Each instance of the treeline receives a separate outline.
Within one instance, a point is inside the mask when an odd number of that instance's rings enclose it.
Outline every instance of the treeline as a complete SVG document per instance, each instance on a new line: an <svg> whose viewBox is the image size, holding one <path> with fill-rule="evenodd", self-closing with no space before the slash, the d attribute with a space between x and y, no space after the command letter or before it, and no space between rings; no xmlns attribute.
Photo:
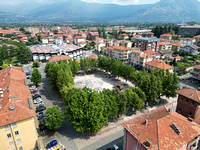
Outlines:
<svg viewBox="0 0 200 150"><path fill-rule="evenodd" d="M171 97L175 97L176 95L175 91L179 88L178 84L179 82L178 78L175 72L174 73L170 73L168 69L167 71L161 70L153 70L152 74L145 71L141 71L138 73L136 73L134 68L132 66L126 65L120 61L114 58L106 57L108 56L102 56L104 57L99 57L99 68L103 69L113 75L121 77L127 81L128 80L134 84L138 87L146 94L148 102L157 102L158 98L161 96Z"/></svg>
<svg viewBox="0 0 200 150"><path fill-rule="evenodd" d="M165 25L164 26L162 25L156 25L152 30L152 31L156 37L160 38L160 35L167 33L176 34L178 34L179 26L177 25L167 25L169 26Z"/></svg>
<svg viewBox="0 0 200 150"><path fill-rule="evenodd" d="M116 118L125 113L129 107L133 107L137 109L143 107L146 100L146 97L143 91L138 88L128 89L125 91L121 92L117 89L112 90L106 89L98 93L98 92L88 88L79 89L75 88L71 88L73 89L68 89L63 91L62 94L64 98L63 99L66 105L66 111L69 121L77 131L84 133L94 133L98 131L103 128L104 125L111 119L111 120Z"/></svg>
<svg viewBox="0 0 200 150"><path fill-rule="evenodd" d="M31 54L30 51L23 42L16 42L9 40L5 40L1 41L2 44L0 46L0 65L7 64L17 65L15 64L18 62L19 62L23 64L27 63L31 58Z"/></svg>
<svg viewBox="0 0 200 150"><path fill-rule="evenodd" d="M89 70L94 71L98 68L98 59L94 59L96 58L92 59L88 57L85 58L81 58L80 61L80 69L84 71L85 73Z"/></svg>

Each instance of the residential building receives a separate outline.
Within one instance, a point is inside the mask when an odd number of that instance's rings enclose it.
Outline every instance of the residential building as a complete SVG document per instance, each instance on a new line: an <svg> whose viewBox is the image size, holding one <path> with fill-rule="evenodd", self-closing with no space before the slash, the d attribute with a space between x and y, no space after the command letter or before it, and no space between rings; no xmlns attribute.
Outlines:
<svg viewBox="0 0 200 150"><path fill-rule="evenodd" d="M17 35L18 40L23 42L27 42L28 40L27 36L25 35L19 34L21 35Z"/></svg>
<svg viewBox="0 0 200 150"><path fill-rule="evenodd" d="M50 62L56 62L62 60L68 60L72 59L68 56L64 55L56 55L58 56L54 56L50 58L49 59Z"/></svg>
<svg viewBox="0 0 200 150"><path fill-rule="evenodd" d="M131 120L123 123L122 124L124 128L124 150L191 150L195 150L197 149L200 137L200 126L194 122L187 121L189 120L183 116L164 106L155 109Z"/></svg>
<svg viewBox="0 0 200 150"><path fill-rule="evenodd" d="M24 30L31 33L36 34L40 32L38 27L26 27L28 28L24 28Z"/></svg>
<svg viewBox="0 0 200 150"><path fill-rule="evenodd" d="M0 30L0 34L4 35L3 36L7 34L19 34L21 32L17 30Z"/></svg>
<svg viewBox="0 0 200 150"><path fill-rule="evenodd" d="M166 50L171 50L172 48L172 44L169 42L160 42L159 45L159 51Z"/></svg>
<svg viewBox="0 0 200 150"><path fill-rule="evenodd" d="M32 150L36 148L37 150L38 137L36 129L35 120L35 113L31 99L31 94L27 85L26 76L21 67L14 67L12 68L8 68L0 71L0 94L1 92L0 99L0 133L0 137L1 149L4 150L8 150L12 149L19 150Z"/></svg>
<svg viewBox="0 0 200 150"><path fill-rule="evenodd" d="M141 37L141 35L137 34L138 35L133 35L135 36L131 37L131 42L135 42L135 40L139 37Z"/></svg>
<svg viewBox="0 0 200 150"><path fill-rule="evenodd" d="M171 58L173 53L175 53L171 50L162 50L158 52L161 54L161 58L164 59L170 59Z"/></svg>
<svg viewBox="0 0 200 150"><path fill-rule="evenodd" d="M119 46L127 47L128 48L132 48L132 42L126 40L122 40L121 42L120 40L120 45Z"/></svg>
<svg viewBox="0 0 200 150"><path fill-rule="evenodd" d="M74 44L78 45L80 42L85 42L86 44L86 38L85 38L81 36L78 36L74 37Z"/></svg>
<svg viewBox="0 0 200 150"><path fill-rule="evenodd" d="M144 32L140 35L143 37L154 37L154 33L152 32Z"/></svg>
<svg viewBox="0 0 200 150"><path fill-rule="evenodd" d="M184 44L186 46L192 45L196 42L195 39L196 38L180 38L180 42Z"/></svg>
<svg viewBox="0 0 200 150"><path fill-rule="evenodd" d="M136 42L136 48L138 48L143 51L150 50L154 51L158 51L159 49L159 39L156 37L139 37L135 40Z"/></svg>
<svg viewBox="0 0 200 150"><path fill-rule="evenodd" d="M104 41L104 39L99 37L97 37L95 41L96 45L98 43L103 43Z"/></svg>
<svg viewBox="0 0 200 150"><path fill-rule="evenodd" d="M99 33L97 32L89 32L88 35L88 40L92 40L95 41L98 36L99 38Z"/></svg>
<svg viewBox="0 0 200 150"><path fill-rule="evenodd" d="M197 44L200 44L200 35L194 37Z"/></svg>
<svg viewBox="0 0 200 150"><path fill-rule="evenodd" d="M96 46L97 51L100 52L103 46L104 48L106 46L104 42L99 42L101 43L97 43Z"/></svg>
<svg viewBox="0 0 200 150"><path fill-rule="evenodd" d="M121 34L120 36L119 34L119 39L124 40L128 39L130 37L126 34Z"/></svg>
<svg viewBox="0 0 200 150"><path fill-rule="evenodd" d="M87 44L86 40L85 42L83 41L79 41L81 42L78 42L77 46L81 47L82 48L86 46Z"/></svg>
<svg viewBox="0 0 200 150"><path fill-rule="evenodd" d="M192 55L196 55L199 54L199 47L195 45L188 45L190 46L180 47L179 52L180 53L185 52L183 51L187 52Z"/></svg>
<svg viewBox="0 0 200 150"><path fill-rule="evenodd" d="M174 37L170 34L164 34L160 35L160 37L161 39L172 40L172 37Z"/></svg>
<svg viewBox="0 0 200 150"><path fill-rule="evenodd" d="M123 62L127 62L128 61L129 55L131 52L131 48L119 47L113 46L111 47L107 47L105 50L106 55L110 57L114 57L114 58L118 59Z"/></svg>
<svg viewBox="0 0 200 150"><path fill-rule="evenodd" d="M177 53L179 51L181 46L182 46L184 45L180 42L178 42L173 44L172 45L172 49L173 51L177 50Z"/></svg>
<svg viewBox="0 0 200 150"><path fill-rule="evenodd" d="M192 26L180 26L179 31L179 35L195 35L200 28L200 25L194 25Z"/></svg>
<svg viewBox="0 0 200 150"><path fill-rule="evenodd" d="M152 50L144 51L136 50L132 50L132 51L129 55L129 61L128 59L129 65L133 66L137 68L143 69L145 67L145 63L153 60L160 59L160 54L158 52L150 51Z"/></svg>
<svg viewBox="0 0 200 150"><path fill-rule="evenodd" d="M159 59L158 59L156 60L155 60L148 62L145 63L145 68L146 70L151 72L153 69L160 69L167 70L167 69L171 72L173 72L173 67L165 63L166 62Z"/></svg>
<svg viewBox="0 0 200 150"><path fill-rule="evenodd" d="M178 94L178 99L177 103L176 112L177 112L185 117L190 119L197 123L198 124L200 124L200 91L198 91L194 89L182 89L175 92Z"/></svg>
<svg viewBox="0 0 200 150"><path fill-rule="evenodd" d="M193 66L193 70L191 72L191 76L192 78L198 80L196 81L200 81L200 65L196 65L198 66Z"/></svg>

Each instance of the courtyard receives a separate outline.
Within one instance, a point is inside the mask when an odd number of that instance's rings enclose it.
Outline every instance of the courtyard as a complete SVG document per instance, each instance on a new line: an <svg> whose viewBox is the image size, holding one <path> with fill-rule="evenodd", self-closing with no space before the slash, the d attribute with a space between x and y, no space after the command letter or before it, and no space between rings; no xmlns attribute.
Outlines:
<svg viewBox="0 0 200 150"><path fill-rule="evenodd" d="M134 87L134 85L132 83L121 78L116 78L112 76L104 71L99 70L93 74L83 75L76 75L74 81L77 88L82 88L87 87L97 91L102 91L105 87L105 89L109 89L112 90L114 85L121 84L119 85L123 86L123 90Z"/></svg>

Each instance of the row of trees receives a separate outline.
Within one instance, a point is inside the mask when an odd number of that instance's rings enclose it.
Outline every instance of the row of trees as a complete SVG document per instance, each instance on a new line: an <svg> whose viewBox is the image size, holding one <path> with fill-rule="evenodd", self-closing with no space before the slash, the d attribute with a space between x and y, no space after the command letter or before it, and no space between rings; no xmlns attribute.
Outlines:
<svg viewBox="0 0 200 150"><path fill-rule="evenodd" d="M126 65L120 61L114 58L106 57L108 56L102 56L104 57L99 57L99 68L103 69L113 75L118 76L130 81L138 87L146 94L148 102L156 102L157 100L160 96L175 97L176 95L175 91L179 88L178 85L179 82L176 73L170 73L168 69L167 71L161 70L153 70L152 74L145 71L141 71L138 73L136 73L134 68L132 66Z"/></svg>
<svg viewBox="0 0 200 150"><path fill-rule="evenodd" d="M67 61L60 61L58 62L51 62L46 65L45 70L46 76L48 77L53 90L60 92L65 86L65 88L69 88L73 87L74 83L74 80L72 75L71 66L70 66L71 64Z"/></svg>
<svg viewBox="0 0 200 150"><path fill-rule="evenodd" d="M104 57L99 57L98 60L99 61L98 66L100 69L104 69L107 73L108 72L113 75L122 77L123 78L127 81L127 80L132 81L134 80L135 76L135 68L131 66L125 64L119 60L112 57L111 59L111 57L103 56Z"/></svg>
<svg viewBox="0 0 200 150"><path fill-rule="evenodd" d="M98 67L98 59L92 59L87 57L85 58L81 58L80 61L80 69L84 71L85 72L89 71L87 70L95 71Z"/></svg>
<svg viewBox="0 0 200 150"><path fill-rule="evenodd" d="M105 89L98 93L98 92L88 88L79 89L75 88L70 88L72 89L65 90L62 92L63 98L64 96L63 101L65 102L66 106L66 111L69 121L77 131L84 133L93 133L99 131L110 119L112 120L125 113L129 107L133 107L137 109L143 107L146 100L146 98L145 94L142 90L138 88L128 89L125 91L120 92L117 88L113 90Z"/></svg>

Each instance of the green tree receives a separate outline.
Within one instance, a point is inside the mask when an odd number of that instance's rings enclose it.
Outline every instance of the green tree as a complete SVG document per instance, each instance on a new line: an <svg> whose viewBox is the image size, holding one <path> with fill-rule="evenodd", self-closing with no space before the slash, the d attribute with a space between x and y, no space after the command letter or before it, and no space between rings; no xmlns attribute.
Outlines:
<svg viewBox="0 0 200 150"><path fill-rule="evenodd" d="M72 73L75 74L79 71L79 64L76 60L75 58L73 61L72 67L73 69L72 68Z"/></svg>
<svg viewBox="0 0 200 150"><path fill-rule="evenodd" d="M31 78L30 78L34 85L37 86L39 86L37 85L43 81L41 79L42 77L39 71L37 70L39 69L34 68L34 70L33 70Z"/></svg>
<svg viewBox="0 0 200 150"><path fill-rule="evenodd" d="M61 110L58 105L54 105L53 107L47 108L46 112L45 113L47 117L47 119L45 121L45 125L46 125L48 129L52 130L56 130L59 129L62 124L62 121L63 123L65 117L63 112Z"/></svg>
<svg viewBox="0 0 200 150"><path fill-rule="evenodd" d="M3 64L2 66L2 70L3 69L9 68L9 65L7 64Z"/></svg>
<svg viewBox="0 0 200 150"><path fill-rule="evenodd" d="M33 67L36 68L40 67L40 62L36 61L33 62Z"/></svg>

